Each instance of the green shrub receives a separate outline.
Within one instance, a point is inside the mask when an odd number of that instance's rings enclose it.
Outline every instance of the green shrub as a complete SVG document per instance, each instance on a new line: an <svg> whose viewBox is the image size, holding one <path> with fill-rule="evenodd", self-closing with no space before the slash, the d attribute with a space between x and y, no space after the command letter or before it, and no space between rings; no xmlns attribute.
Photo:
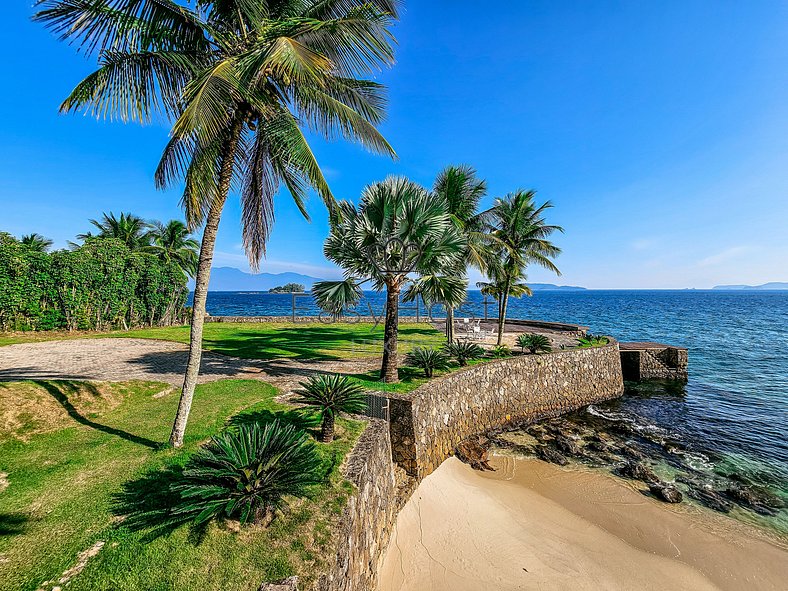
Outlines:
<svg viewBox="0 0 788 591"><path fill-rule="evenodd" d="M426 378L431 378L434 374L434 370L439 369L446 369L449 363L449 359L444 353L437 349L433 349L424 347L418 347L409 352L406 358L406 363L411 366L420 368L424 371Z"/></svg>
<svg viewBox="0 0 788 591"><path fill-rule="evenodd" d="M601 336L597 335L588 334L578 339L579 346L584 348L601 346L605 345L609 343L609 338L605 336Z"/></svg>
<svg viewBox="0 0 788 591"><path fill-rule="evenodd" d="M508 357L512 354L510 349L507 345L503 344L501 345L496 345L490 352L490 357L501 358Z"/></svg>
<svg viewBox="0 0 788 591"><path fill-rule="evenodd" d="M269 521L285 503L285 496L303 497L310 487L321 482L320 459L314 444L304 432L275 420L262 426L258 423L244 424L233 430L228 430L216 436L192 456L183 472L183 480L172 488L181 497L173 512L175 517L192 519L197 525L219 518L236 518L242 523L252 522L261 523Z"/></svg>
<svg viewBox="0 0 788 591"><path fill-rule="evenodd" d="M307 381L299 383L303 388L296 391L293 401L317 409L321 414L322 419L321 436L321 442L330 443L333 439L335 417L337 413L343 412L350 413L359 413L365 411L367 404L363 386L353 382L346 376L336 374L332 375L312 375Z"/></svg>
<svg viewBox="0 0 788 591"><path fill-rule="evenodd" d="M468 361L481 358L484 354L484 349L479 345L470 341L457 339L456 341L445 345L444 349L447 354L457 360L459 366L466 366Z"/></svg>
<svg viewBox="0 0 788 591"><path fill-rule="evenodd" d="M532 355L540 352L552 352L552 347L549 338L543 335L535 334L520 334L517 339L517 345L524 351L527 349Z"/></svg>

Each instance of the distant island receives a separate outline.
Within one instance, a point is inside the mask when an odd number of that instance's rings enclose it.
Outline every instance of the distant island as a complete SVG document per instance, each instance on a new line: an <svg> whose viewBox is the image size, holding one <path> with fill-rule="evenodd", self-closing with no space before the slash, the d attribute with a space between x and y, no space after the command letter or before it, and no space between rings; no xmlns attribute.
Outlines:
<svg viewBox="0 0 788 591"><path fill-rule="evenodd" d="M291 282L284 285L275 287L268 290L269 293L302 293L306 290L304 284L294 283Z"/></svg>
<svg viewBox="0 0 788 591"><path fill-rule="evenodd" d="M765 291L772 290L788 290L788 282L770 282L763 284L754 286L748 285L719 285L712 288L715 290L761 290Z"/></svg>
<svg viewBox="0 0 788 591"><path fill-rule="evenodd" d="M577 286L566 286L547 283L528 283L529 287L534 291L584 291L588 288Z"/></svg>
<svg viewBox="0 0 788 591"><path fill-rule="evenodd" d="M313 284L321 279L293 272L275 273L262 273L256 274L248 273L232 267L217 267L212 269L209 286L209 291L229 291L266 292L292 283L297 284L306 290L310 289ZM190 282L190 289L193 289L193 282Z"/></svg>

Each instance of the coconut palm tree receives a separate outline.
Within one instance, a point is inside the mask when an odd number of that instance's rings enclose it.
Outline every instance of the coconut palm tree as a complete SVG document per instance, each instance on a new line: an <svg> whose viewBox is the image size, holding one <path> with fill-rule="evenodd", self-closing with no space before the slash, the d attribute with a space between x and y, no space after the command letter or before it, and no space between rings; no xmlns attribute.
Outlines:
<svg viewBox="0 0 788 591"><path fill-rule="evenodd" d="M476 170L468 165L450 165L440 172L434 184L433 192L445 200L452 220L465 239L465 258L467 264L482 271L485 271L489 242L489 212L479 210L480 203L487 191L486 181L478 178ZM446 309L446 331L447 343L452 343L454 339L454 310L464 302L466 295L464 291L459 302L443 289L424 294L436 303L442 304ZM439 288L441 281L424 284L426 288ZM441 299L444 294L449 297Z"/></svg>
<svg viewBox="0 0 788 591"><path fill-rule="evenodd" d="M421 186L403 177L390 177L385 180L365 187L358 208L348 202L342 202L337 216L332 220L330 233L324 246L325 256L345 270L345 280L316 282L312 289L318 304L324 309L336 314L357 303L362 295L361 285L369 280L376 291L386 289L386 305L381 379L386 382L398 382L397 346L399 298L403 288L411 281L410 274L426 276L441 272L449 274L464 267L464 240L451 219L445 200L432 194Z"/></svg>
<svg viewBox="0 0 788 591"><path fill-rule="evenodd" d="M520 282L525 281L525 271L529 264L539 265L559 275L560 272L552 260L562 251L547 239L555 231L564 232L560 226L545 224L544 213L553 206L549 201L538 207L535 202L535 192L531 190L525 191L521 190L496 200L490 212L490 221L493 227L491 234L492 246L489 254L487 275L491 279L489 288L483 287L488 295L497 294L499 304L497 345L501 345L508 305L508 300L511 295L530 293L530 289Z"/></svg>
<svg viewBox="0 0 788 591"><path fill-rule="evenodd" d="M42 252L47 252L53 244L53 241L37 233L30 233L32 234L21 236L20 243L35 251Z"/></svg>
<svg viewBox="0 0 788 591"><path fill-rule="evenodd" d="M147 250L156 255L163 261L175 263L188 276L192 277L196 274L199 249L199 242L190 238L187 226L179 220L171 220L165 224L157 221L152 223L151 236L151 243Z"/></svg>
<svg viewBox="0 0 788 591"><path fill-rule="evenodd" d="M114 238L124 243L130 250L137 251L146 249L151 243L150 224L141 218L130 213L121 213L119 218L111 211L110 213L103 213L101 220L90 219L90 223L98 230L98 234L87 233L77 235L77 238L84 240L97 237L104 238Z"/></svg>
<svg viewBox="0 0 788 591"><path fill-rule="evenodd" d="M372 151L394 156L392 148L375 128L386 112L383 86L364 77L393 63L393 39L390 28L397 9L397 0L112 0L41 0L35 19L87 53L99 55L99 68L77 86L60 108L64 111L81 111L104 117L144 123L163 118L172 121L171 135L154 178L159 188L184 183L183 203L189 230L204 226L195 284L189 357L179 406L170 440L174 446L181 446L200 367L207 290L219 219L232 186L240 191L243 243L253 269L259 267L273 223L273 199L283 185L306 217L305 199L311 187L330 209L334 209L333 197L301 127L331 139L339 137L359 142Z"/></svg>

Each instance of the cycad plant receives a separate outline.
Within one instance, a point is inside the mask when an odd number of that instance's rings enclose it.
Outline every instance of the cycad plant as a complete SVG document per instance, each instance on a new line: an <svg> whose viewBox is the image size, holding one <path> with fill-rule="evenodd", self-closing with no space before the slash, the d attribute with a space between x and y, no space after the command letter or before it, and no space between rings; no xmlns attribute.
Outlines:
<svg viewBox="0 0 788 591"><path fill-rule="evenodd" d="M307 493L310 487L321 482L320 459L314 444L305 433L290 425L275 420L266 424L244 424L233 430L228 430L216 436L192 456L184 471L182 481L172 487L181 499L172 512L176 518L189 518L199 525L216 518L236 518L242 523L268 521L285 502L286 496L299 497Z"/></svg>
<svg viewBox="0 0 788 591"><path fill-rule="evenodd" d="M340 204L339 215L332 220L330 232L323 249L326 257L344 269L344 281L326 281L314 283L312 290L318 304L324 309L336 314L358 302L362 294L362 283L371 282L374 290L386 290L386 305L381 379L386 382L398 381L397 349L399 297L404 286L411 282L411 273L419 276L460 274L464 272L464 244L462 236L452 222L445 201L414 182L402 177L391 177L365 187L358 207L346 201Z"/></svg>
<svg viewBox="0 0 788 591"><path fill-rule="evenodd" d="M406 362L409 366L421 368L427 378L432 378L435 370L446 369L449 365L449 359L441 350L424 347L417 347L407 354L406 358Z"/></svg>
<svg viewBox="0 0 788 591"><path fill-rule="evenodd" d="M300 403L317 410L321 415L321 441L328 444L333 440L336 415L342 412L349 413L361 413L367 408L367 402L363 387L351 381L348 377L337 374L329 375L319 374L310 377L307 381L300 383L301 389L296 391L292 402Z"/></svg>
<svg viewBox="0 0 788 591"><path fill-rule="evenodd" d="M526 348L532 355L540 352L552 352L552 346L549 338L544 335L536 334L530 334L526 333L518 336L517 340L517 344L525 353Z"/></svg>
<svg viewBox="0 0 788 591"><path fill-rule="evenodd" d="M61 111L81 111L103 118L144 123L162 119L172 121L170 137L155 175L157 187L184 186L182 201L189 231L204 226L194 290L189 356L179 407L169 442L181 446L199 372L207 290L220 216L232 186L240 192L243 243L253 269L259 267L273 223L273 199L283 185L306 217L305 198L312 188L332 211L336 204L304 133L303 128L332 140L339 137L358 142L376 153L395 154L376 128L385 115L383 86L366 78L394 61L391 27L398 6L395 0L39 0L36 19L87 54L98 56L99 68L80 83L62 105Z"/></svg>
<svg viewBox="0 0 788 591"><path fill-rule="evenodd" d="M484 356L484 349L479 345L471 341L458 339L453 342L446 344L444 348L447 354L456 360L460 366L466 366L468 361L478 359Z"/></svg>
<svg viewBox="0 0 788 591"><path fill-rule="evenodd" d="M578 339L578 345L582 348L601 346L605 345L609 343L609 338L605 336L588 334Z"/></svg>

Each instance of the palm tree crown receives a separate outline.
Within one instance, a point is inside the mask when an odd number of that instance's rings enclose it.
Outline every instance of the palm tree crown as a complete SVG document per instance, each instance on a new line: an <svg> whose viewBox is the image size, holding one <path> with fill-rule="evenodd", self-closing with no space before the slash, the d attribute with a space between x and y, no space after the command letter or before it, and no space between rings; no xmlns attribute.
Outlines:
<svg viewBox="0 0 788 591"><path fill-rule="evenodd" d="M141 218L130 213L121 213L119 218L113 213L104 213L101 220L90 219L90 223L99 231L96 236L90 233L80 234L76 238L85 239L97 237L106 238L114 238L124 243L130 250L137 251L147 248L151 244L150 224Z"/></svg>
<svg viewBox="0 0 788 591"><path fill-rule="evenodd" d="M192 276L196 273L199 247L199 243L190 237L188 229L184 223L178 220L171 220L166 224L157 221L152 224L151 237L151 244L147 250L166 262L172 262L179 266L187 275Z"/></svg>
<svg viewBox="0 0 788 591"><path fill-rule="evenodd" d="M53 241L37 233L30 233L32 234L21 236L20 243L36 251L43 252L47 252L53 244Z"/></svg>

